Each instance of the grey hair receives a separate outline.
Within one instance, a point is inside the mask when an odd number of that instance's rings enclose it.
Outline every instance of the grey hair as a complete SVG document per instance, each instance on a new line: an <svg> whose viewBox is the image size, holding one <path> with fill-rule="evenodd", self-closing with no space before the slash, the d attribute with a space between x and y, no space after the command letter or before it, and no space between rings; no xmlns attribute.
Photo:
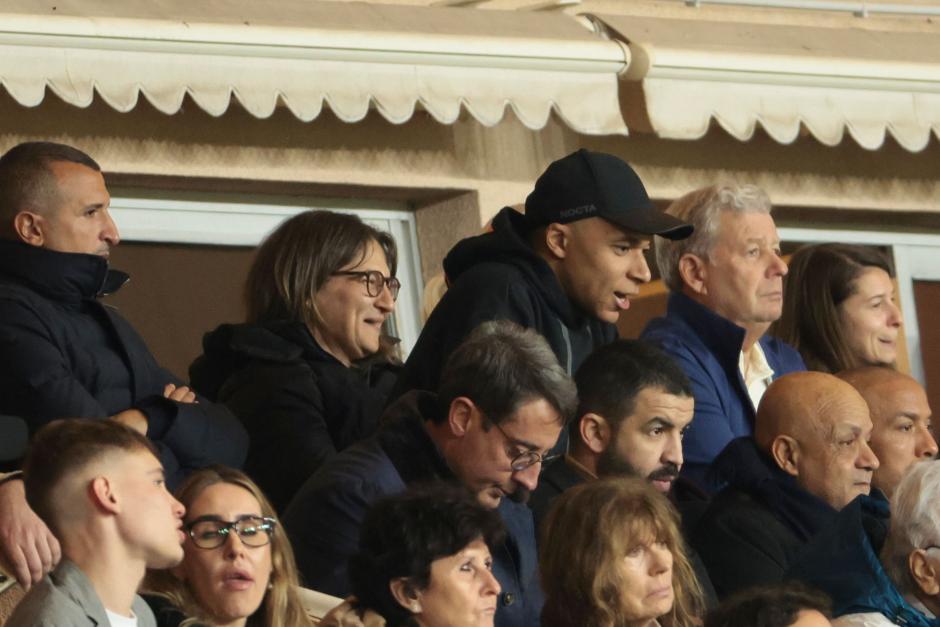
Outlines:
<svg viewBox="0 0 940 627"><path fill-rule="evenodd" d="M902 594L915 593L918 589L909 569L909 556L914 550L940 544L940 522L937 515L937 508L940 503L940 460L927 460L916 463L908 470L893 495L891 502L891 519L889 531L881 555L881 560L890 578Z"/></svg>
<svg viewBox="0 0 940 627"><path fill-rule="evenodd" d="M693 225L694 230L691 236L682 240L669 240L656 235L655 254L661 277L671 291L682 291L683 284L679 271L679 262L683 255L692 254L707 259L717 238L721 211L729 211L736 214L747 213L771 213L772 207L768 194L762 189L754 185L721 184L701 188L688 193L674 201L664 212Z"/></svg>
<svg viewBox="0 0 940 627"><path fill-rule="evenodd" d="M455 350L444 365L438 390L439 399L443 407L448 407L457 397L467 397L477 405L491 422L498 424L512 417L521 406L532 401L544 399L556 410L564 425L573 417L578 401L575 383L559 364L557 357L544 337L535 331L506 320L497 320L481 323Z"/></svg>

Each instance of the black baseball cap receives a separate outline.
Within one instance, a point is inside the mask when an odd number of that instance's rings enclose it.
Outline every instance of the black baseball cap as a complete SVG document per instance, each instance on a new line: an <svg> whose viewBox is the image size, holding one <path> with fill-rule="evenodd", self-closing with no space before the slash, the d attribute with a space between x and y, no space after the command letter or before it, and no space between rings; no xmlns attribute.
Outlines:
<svg viewBox="0 0 940 627"><path fill-rule="evenodd" d="M600 217L631 231L648 235L657 235L674 240L684 239L692 234L693 226L661 211L651 202L643 184L636 173L626 162L612 155L581 149L552 163L538 179L533 190L526 199L526 221L533 227L556 223L568 223L592 217Z"/></svg>

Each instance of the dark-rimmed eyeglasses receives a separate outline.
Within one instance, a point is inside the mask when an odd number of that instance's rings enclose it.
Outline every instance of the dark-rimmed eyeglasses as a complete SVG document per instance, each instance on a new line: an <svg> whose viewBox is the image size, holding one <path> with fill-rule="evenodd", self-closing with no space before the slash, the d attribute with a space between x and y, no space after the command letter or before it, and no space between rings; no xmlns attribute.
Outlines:
<svg viewBox="0 0 940 627"><path fill-rule="evenodd" d="M250 547L260 547L269 543L277 525L277 521L272 517L244 516L235 521L226 521L211 517L201 517L183 526L196 546L203 549L212 549L220 547L226 542L229 535L234 530L243 544Z"/></svg>
<svg viewBox="0 0 940 627"><path fill-rule="evenodd" d="M544 464L558 459L561 455L543 455L533 450L524 450L511 458L511 469L515 472L522 471L538 463ZM523 446L509 435L495 422L489 421L503 436L509 442L514 445Z"/></svg>
<svg viewBox="0 0 940 627"><path fill-rule="evenodd" d="M379 296L383 288L387 286L389 290L393 300L397 299L401 286L400 281L395 277L387 277L377 270L369 271L338 271L333 273L333 275L358 277L364 280L366 287L367 294L371 297L375 297Z"/></svg>

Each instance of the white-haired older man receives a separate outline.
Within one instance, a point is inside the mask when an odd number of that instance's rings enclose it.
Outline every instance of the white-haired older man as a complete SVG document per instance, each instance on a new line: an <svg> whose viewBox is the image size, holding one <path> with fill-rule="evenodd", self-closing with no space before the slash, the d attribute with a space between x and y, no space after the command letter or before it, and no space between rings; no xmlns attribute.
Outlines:
<svg viewBox="0 0 940 627"><path fill-rule="evenodd" d="M656 237L656 256L661 275L670 291L667 314L650 322L640 337L657 343L676 359L692 383L695 401L695 416L684 441L685 466L682 473L708 490L717 487L707 476L709 465L733 438L752 435L757 404L772 380L789 372L806 370L801 357L793 348L764 334L782 313L783 279L788 267L780 257L780 240L771 212L770 200L764 191L753 185L722 185L698 189L676 200L665 212L695 226L692 237L671 243Z"/></svg>
<svg viewBox="0 0 940 627"><path fill-rule="evenodd" d="M886 627L897 625L908 627L934 627L940 624L940 524L940 461L930 460L915 463L901 481L892 498L890 526L885 540L883 530L888 514L887 503L875 494L871 497L860 497L840 513L835 524L814 539L788 574L792 578L801 579L827 593L833 599L833 627Z"/></svg>

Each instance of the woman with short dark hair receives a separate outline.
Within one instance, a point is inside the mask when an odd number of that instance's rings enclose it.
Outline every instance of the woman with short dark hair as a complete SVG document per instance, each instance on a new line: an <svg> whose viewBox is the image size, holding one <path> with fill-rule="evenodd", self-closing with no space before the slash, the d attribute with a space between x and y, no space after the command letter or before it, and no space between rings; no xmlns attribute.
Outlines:
<svg viewBox="0 0 940 627"><path fill-rule="evenodd" d="M546 598L542 613L542 627L691 627L698 625L704 606L701 589L687 558L678 525L678 517L670 502L643 478L621 477L589 481L570 489L557 498L543 525L540 547L540 565L542 585Z"/></svg>
<svg viewBox="0 0 940 627"><path fill-rule="evenodd" d="M892 267L887 257L876 247L832 243L806 246L798 250L791 258L788 275L785 280L783 313L772 332L801 352L808 369L832 373L867 365L894 366L897 358L902 317L895 300Z"/></svg>
<svg viewBox="0 0 940 627"><path fill-rule="evenodd" d="M247 323L238 325L224 324L204 337L204 353L190 369L193 386L202 394L227 406L245 424L251 439L245 470L263 489L280 512L303 483L332 454L373 433L399 369L389 341L383 334L383 325L393 312L400 284L395 276L397 255L392 237L366 224L355 215L323 211L305 211L285 221L260 246L246 282Z"/></svg>
<svg viewBox="0 0 940 627"><path fill-rule="evenodd" d="M388 627L492 627L500 588L492 572L491 550L502 543L504 532L502 523L496 511L482 507L463 487L435 484L410 489L403 494L380 501L368 513L360 532L360 551L350 562L349 573L353 597L352 610L365 619L381 617ZM339 613L349 610L338 610L337 614L327 615L320 627L334 627L341 624Z"/></svg>

